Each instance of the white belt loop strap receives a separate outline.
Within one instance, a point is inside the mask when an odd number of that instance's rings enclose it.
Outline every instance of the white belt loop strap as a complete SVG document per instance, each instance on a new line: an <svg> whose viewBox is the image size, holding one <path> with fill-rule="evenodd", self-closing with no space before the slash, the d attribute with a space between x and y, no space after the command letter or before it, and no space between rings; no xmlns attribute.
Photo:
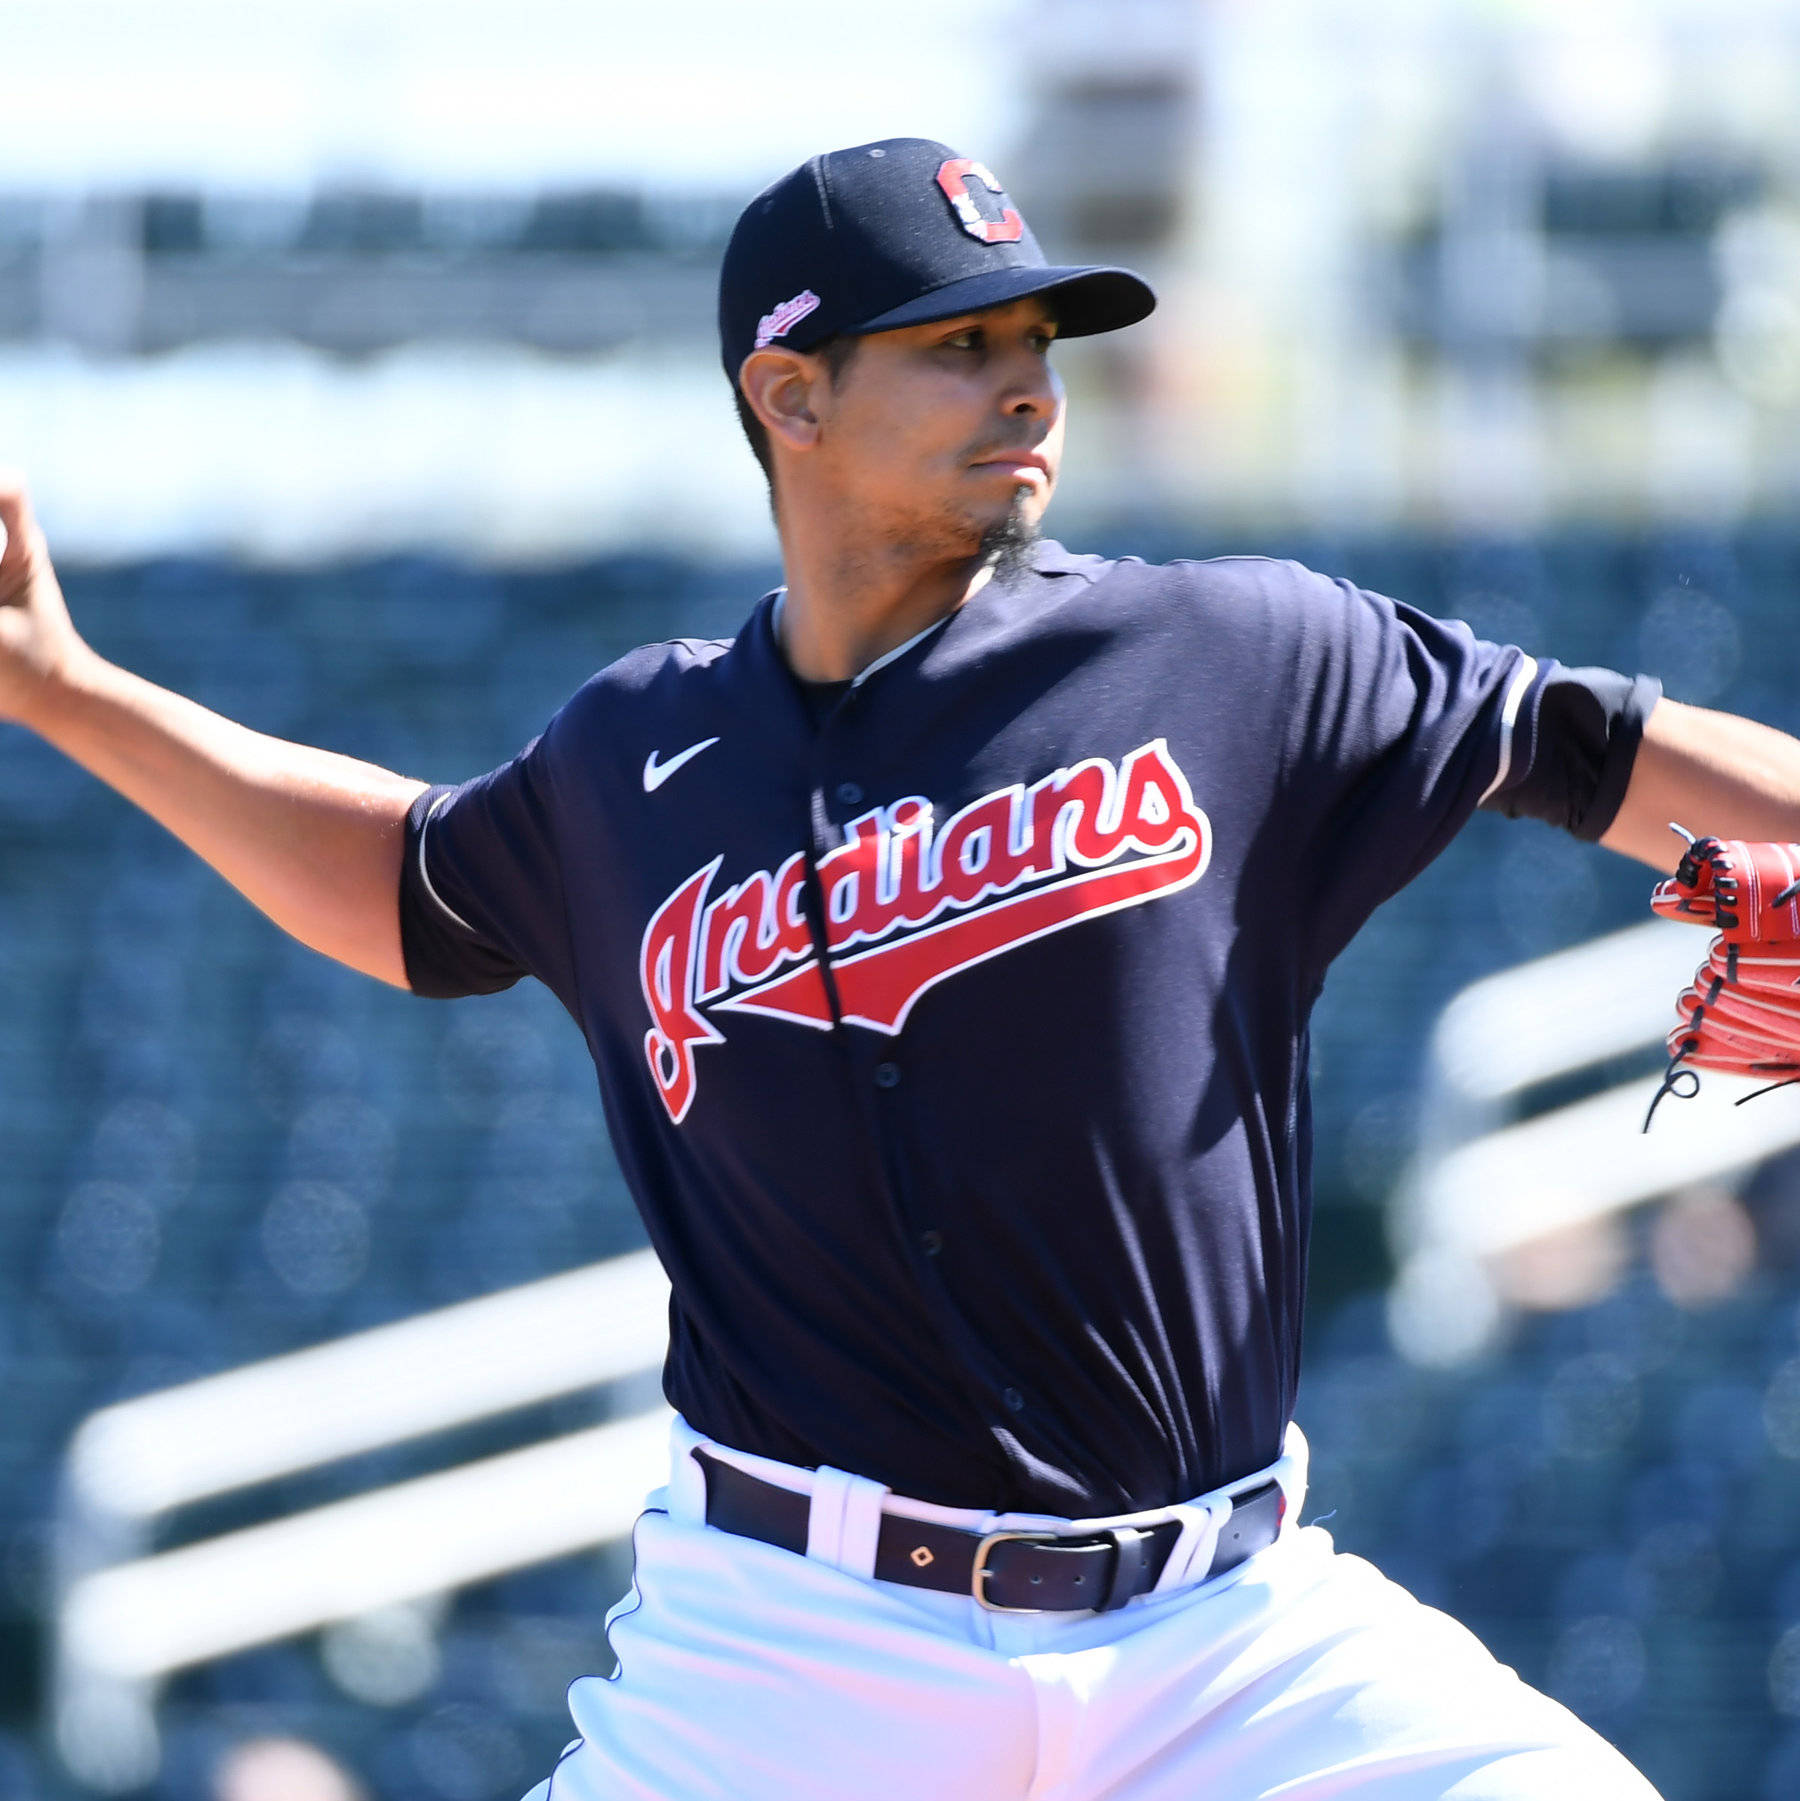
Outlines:
<svg viewBox="0 0 1800 1801"><path fill-rule="evenodd" d="M882 1483L822 1465L813 1474L806 1556L867 1580L873 1577L883 1502L890 1491Z"/></svg>
<svg viewBox="0 0 1800 1801"><path fill-rule="evenodd" d="M1181 1531L1151 1592L1162 1593L1178 1589L1203 1576L1211 1566L1221 1527L1232 1511L1232 1503L1228 1498L1216 1497L1209 1500L1174 1505L1168 1511L1181 1522Z"/></svg>
<svg viewBox="0 0 1800 1801"><path fill-rule="evenodd" d="M1284 1529L1298 1523L1308 1489L1310 1450L1307 1440L1297 1424L1290 1422L1286 1429L1283 1453L1268 1473L1278 1482L1284 1493L1286 1505L1283 1523Z"/></svg>
<svg viewBox="0 0 1800 1801"><path fill-rule="evenodd" d="M1151 1593L1166 1593L1203 1578L1212 1564L1219 1533L1234 1509L1230 1495L1215 1495L1170 1507L1167 1511L1181 1522L1181 1531ZM1307 1490L1309 1447L1300 1427L1290 1422L1286 1429L1282 1454L1262 1475L1238 1484L1234 1492L1240 1494L1264 1480L1273 1479L1283 1491L1283 1532L1297 1523Z"/></svg>

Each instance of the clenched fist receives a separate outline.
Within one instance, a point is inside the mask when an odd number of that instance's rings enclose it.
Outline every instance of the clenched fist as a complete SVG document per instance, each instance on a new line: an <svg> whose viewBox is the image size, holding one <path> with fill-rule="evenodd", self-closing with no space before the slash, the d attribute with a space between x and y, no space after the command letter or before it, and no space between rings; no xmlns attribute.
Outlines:
<svg viewBox="0 0 1800 1801"><path fill-rule="evenodd" d="M0 720L32 724L37 711L86 650L74 630L41 533L32 514L21 479L12 473L0 473Z"/></svg>

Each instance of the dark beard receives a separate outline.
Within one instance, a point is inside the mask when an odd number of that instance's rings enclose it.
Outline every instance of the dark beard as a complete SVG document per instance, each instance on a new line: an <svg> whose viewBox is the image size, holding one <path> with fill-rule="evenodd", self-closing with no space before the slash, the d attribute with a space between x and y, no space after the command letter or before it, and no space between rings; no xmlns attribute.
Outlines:
<svg viewBox="0 0 1800 1801"><path fill-rule="evenodd" d="M1006 581L1028 570L1032 563L1032 554L1039 537L1038 524L1027 517L1025 496L1022 491L1015 499L1006 516L987 529L981 537L979 554L982 561L992 564L994 581Z"/></svg>

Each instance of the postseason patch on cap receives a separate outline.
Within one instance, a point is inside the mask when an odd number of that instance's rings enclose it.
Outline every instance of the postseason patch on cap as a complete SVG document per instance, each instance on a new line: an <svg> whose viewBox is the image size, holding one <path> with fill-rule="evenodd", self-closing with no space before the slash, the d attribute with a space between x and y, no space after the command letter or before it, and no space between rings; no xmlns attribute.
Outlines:
<svg viewBox="0 0 1800 1801"><path fill-rule="evenodd" d="M781 303L759 319L753 347L759 349L784 336L821 305L820 297L809 288Z"/></svg>

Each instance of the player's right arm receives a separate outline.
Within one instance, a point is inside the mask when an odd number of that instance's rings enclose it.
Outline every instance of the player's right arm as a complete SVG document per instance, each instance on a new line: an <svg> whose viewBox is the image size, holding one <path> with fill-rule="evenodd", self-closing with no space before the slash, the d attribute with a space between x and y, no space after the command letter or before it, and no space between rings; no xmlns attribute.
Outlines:
<svg viewBox="0 0 1800 1801"><path fill-rule="evenodd" d="M361 761L254 732L105 661L75 631L21 482L0 473L0 718L26 726L157 819L288 933L315 950L396 986L407 987L399 924L399 889L407 810L426 785Z"/></svg>

